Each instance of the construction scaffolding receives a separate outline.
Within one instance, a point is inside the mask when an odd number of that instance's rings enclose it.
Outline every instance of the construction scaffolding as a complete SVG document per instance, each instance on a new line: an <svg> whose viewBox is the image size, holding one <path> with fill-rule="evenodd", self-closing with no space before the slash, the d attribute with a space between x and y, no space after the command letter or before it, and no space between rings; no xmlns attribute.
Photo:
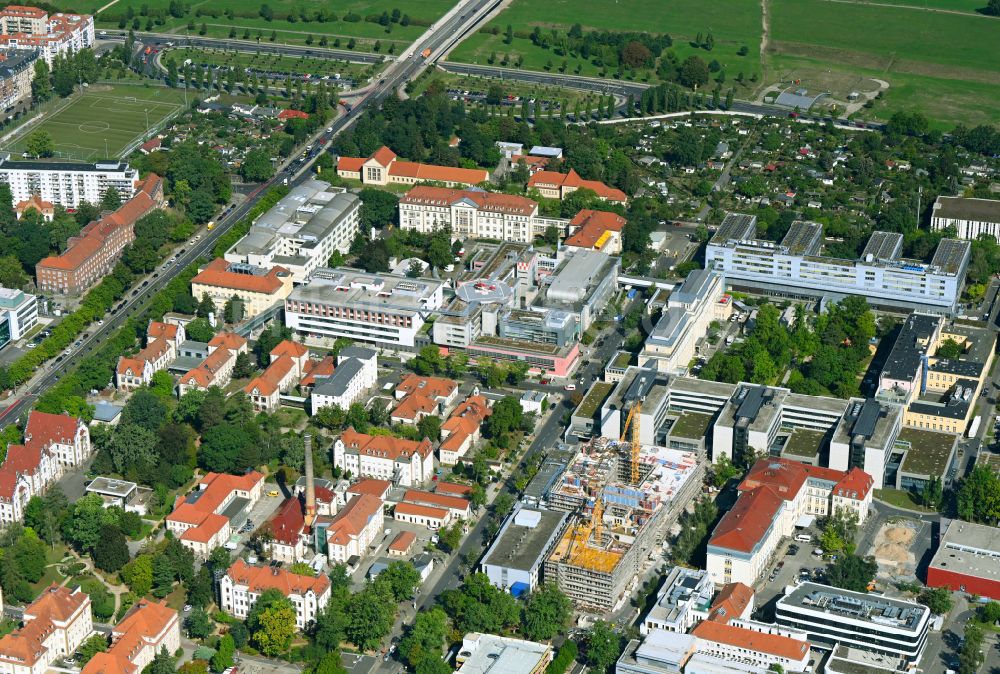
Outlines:
<svg viewBox="0 0 1000 674"><path fill-rule="evenodd" d="M565 471L561 483L553 487L549 495L550 507L571 513L572 522L546 561L544 572L547 580L554 581L578 606L610 612L624 599L628 585L635 577L643 560L661 543L667 530L698 491L701 470L695 453L639 444L637 431L633 426L633 442L598 437L583 447Z"/></svg>

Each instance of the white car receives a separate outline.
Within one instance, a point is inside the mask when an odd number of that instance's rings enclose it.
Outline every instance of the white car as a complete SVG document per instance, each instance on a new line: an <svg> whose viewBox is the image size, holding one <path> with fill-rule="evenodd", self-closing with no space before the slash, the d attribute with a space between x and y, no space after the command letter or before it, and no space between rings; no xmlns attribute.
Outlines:
<svg viewBox="0 0 1000 674"><path fill-rule="evenodd" d="M576 389L576 385L571 383L572 384L568 384L564 387L566 391L575 391Z"/></svg>

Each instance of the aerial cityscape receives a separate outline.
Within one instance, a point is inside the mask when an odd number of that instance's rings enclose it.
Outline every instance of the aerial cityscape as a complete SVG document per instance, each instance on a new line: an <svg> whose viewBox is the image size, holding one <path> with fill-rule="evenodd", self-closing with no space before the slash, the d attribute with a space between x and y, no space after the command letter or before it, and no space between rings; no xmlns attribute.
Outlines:
<svg viewBox="0 0 1000 674"><path fill-rule="evenodd" d="M269 0L260 4L215 0L54 0L0 10L0 674L1000 674L1000 0L592 0Z"/></svg>

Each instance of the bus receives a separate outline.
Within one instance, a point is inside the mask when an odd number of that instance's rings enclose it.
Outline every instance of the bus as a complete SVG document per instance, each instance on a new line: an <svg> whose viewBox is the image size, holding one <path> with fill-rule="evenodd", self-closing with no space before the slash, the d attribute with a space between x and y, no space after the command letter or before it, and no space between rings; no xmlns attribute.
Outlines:
<svg viewBox="0 0 1000 674"><path fill-rule="evenodd" d="M210 231L214 228L214 221L209 221L206 226L206 228L209 232Z"/></svg>

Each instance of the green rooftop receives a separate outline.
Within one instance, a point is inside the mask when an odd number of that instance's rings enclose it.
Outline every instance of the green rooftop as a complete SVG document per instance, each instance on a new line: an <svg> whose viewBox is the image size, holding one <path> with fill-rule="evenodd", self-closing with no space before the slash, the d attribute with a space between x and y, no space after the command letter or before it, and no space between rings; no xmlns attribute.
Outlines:
<svg viewBox="0 0 1000 674"><path fill-rule="evenodd" d="M825 434L823 432L802 428L796 428L788 437L782 453L784 455L792 455L802 457L812 458L817 456L822 446Z"/></svg>
<svg viewBox="0 0 1000 674"><path fill-rule="evenodd" d="M940 476L944 474L955 442L955 436L950 434L909 428L904 428L898 436L898 440L910 443L910 448L907 452L900 469L904 473L915 475Z"/></svg>
<svg viewBox="0 0 1000 674"><path fill-rule="evenodd" d="M593 418L600 407L610 394L614 387L614 384L606 382L596 382L591 387L587 394L581 402L573 416L584 418Z"/></svg>
<svg viewBox="0 0 1000 674"><path fill-rule="evenodd" d="M671 428L670 435L685 438L700 439L705 437L713 417L707 414L692 412L682 412L678 419Z"/></svg>
<svg viewBox="0 0 1000 674"><path fill-rule="evenodd" d="M618 351L612 362L612 366L616 368L623 369L627 368L631 364L632 354L626 351Z"/></svg>

